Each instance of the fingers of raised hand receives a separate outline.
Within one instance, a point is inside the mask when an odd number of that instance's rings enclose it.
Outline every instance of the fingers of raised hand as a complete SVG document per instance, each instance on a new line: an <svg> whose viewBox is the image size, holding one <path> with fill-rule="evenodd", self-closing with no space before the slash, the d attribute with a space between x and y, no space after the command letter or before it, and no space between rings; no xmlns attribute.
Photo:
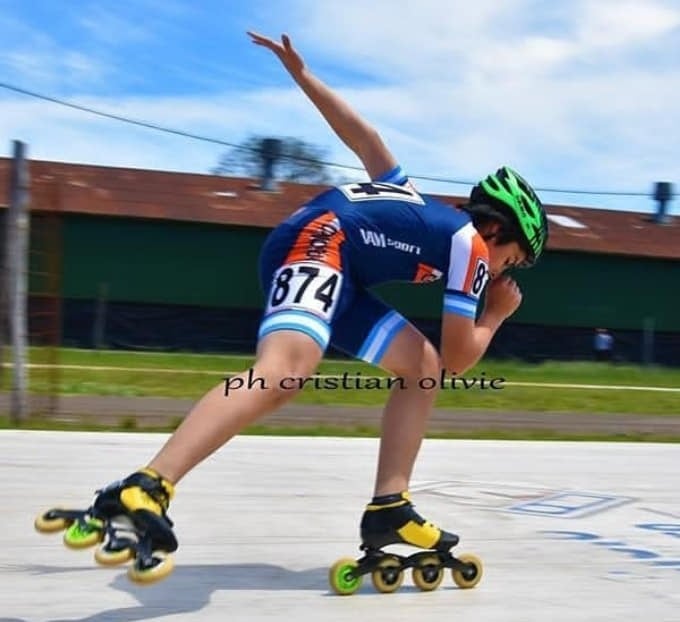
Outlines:
<svg viewBox="0 0 680 622"><path fill-rule="evenodd" d="M257 33L249 31L247 33L255 44L263 46L272 49L280 48L280 45L271 39Z"/></svg>
<svg viewBox="0 0 680 622"><path fill-rule="evenodd" d="M264 40L266 39L266 38L259 34L253 31L246 31L247 33L255 43L260 43Z"/></svg>

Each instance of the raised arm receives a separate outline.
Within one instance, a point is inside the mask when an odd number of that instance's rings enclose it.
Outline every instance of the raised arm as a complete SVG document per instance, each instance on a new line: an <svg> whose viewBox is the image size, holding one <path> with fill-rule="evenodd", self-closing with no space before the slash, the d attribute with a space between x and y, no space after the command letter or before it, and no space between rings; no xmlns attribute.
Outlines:
<svg viewBox="0 0 680 622"><path fill-rule="evenodd" d="M248 32L254 43L267 48L276 54L295 81L316 107L337 135L360 159L371 179L375 179L394 168L398 163L387 148L377 131L343 100L326 85L309 71L300 55L293 47L288 36L284 34L280 43L253 32Z"/></svg>

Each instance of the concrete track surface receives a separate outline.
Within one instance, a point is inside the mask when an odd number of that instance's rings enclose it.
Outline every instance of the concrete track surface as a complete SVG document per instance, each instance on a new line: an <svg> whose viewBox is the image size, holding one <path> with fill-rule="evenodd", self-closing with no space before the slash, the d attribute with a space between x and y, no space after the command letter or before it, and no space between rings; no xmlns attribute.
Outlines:
<svg viewBox="0 0 680 622"><path fill-rule="evenodd" d="M61 545L61 534L41 535L32 529L35 515L53 505L86 507L95 489L130 472L150 459L167 437L163 434L119 434L1 431L0 436L0 486L2 493L0 544L0 622L132 622L140 620L214 621L303 620L472 620L476 622L589 621L640 619L668 622L680 620L680 447L676 444L628 444L427 440L423 445L411 487L414 501L421 514L462 536L456 551L474 553L484 561L484 576L475 589L457 589L448 572L438 590L421 593L407 572L402 587L395 594L376 593L369 576L355 595L340 597L328 590L328 569L339 557L358 557L358 520L371 493L377 446L377 439L238 437L181 481L170 511L180 543L174 573L163 582L142 587L128 581L123 568L97 567L90 550L72 551Z"/></svg>

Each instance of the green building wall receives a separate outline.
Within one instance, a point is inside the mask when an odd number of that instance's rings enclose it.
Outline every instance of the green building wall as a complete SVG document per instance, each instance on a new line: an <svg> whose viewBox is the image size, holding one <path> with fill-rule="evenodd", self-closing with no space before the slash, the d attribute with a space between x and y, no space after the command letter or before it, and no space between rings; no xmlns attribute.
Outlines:
<svg viewBox="0 0 680 622"><path fill-rule="evenodd" d="M64 269L63 293L66 298L96 299L101 284L106 284L108 300L115 301L194 305L213 307L259 307L262 302L256 265L259 249L267 232L258 228L219 226L200 223L77 216L68 216L64 229Z"/></svg>
<svg viewBox="0 0 680 622"><path fill-rule="evenodd" d="M256 228L150 220L68 215L63 225L63 294L66 298L95 299L105 283L109 301L193 305L211 307L260 308L262 299L258 278L258 253L268 231ZM641 329L646 318L653 318L655 330L680 332L680 261L633 258L618 256L568 252L550 252L536 269L519 272L515 275L524 293L524 302L512 320L518 323L582 327L602 325L612 329ZM416 286L389 284L377 288L376 292L409 317L436 318L440 315L442 284Z"/></svg>
<svg viewBox="0 0 680 622"><path fill-rule="evenodd" d="M513 274L523 293L523 303L512 317L512 322L552 326L581 327L604 326L611 329L642 330L648 320L652 320L656 331L680 331L680 261L572 252L549 252L534 269L517 271ZM422 293L411 287L406 297L402 289L391 284L379 290L406 308L410 308L417 316L432 317L432 310L438 311L441 299L441 285L428 287L430 291Z"/></svg>

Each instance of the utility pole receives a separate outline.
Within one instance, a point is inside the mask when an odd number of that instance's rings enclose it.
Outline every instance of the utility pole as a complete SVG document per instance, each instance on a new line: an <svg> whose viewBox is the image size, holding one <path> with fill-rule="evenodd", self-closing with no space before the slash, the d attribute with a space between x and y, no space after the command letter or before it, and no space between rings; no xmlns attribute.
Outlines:
<svg viewBox="0 0 680 622"><path fill-rule="evenodd" d="M668 203L672 200L674 195L673 186L670 182L655 182L653 198L657 203L657 209L653 219L657 224L670 224L670 219L667 213L668 211Z"/></svg>

